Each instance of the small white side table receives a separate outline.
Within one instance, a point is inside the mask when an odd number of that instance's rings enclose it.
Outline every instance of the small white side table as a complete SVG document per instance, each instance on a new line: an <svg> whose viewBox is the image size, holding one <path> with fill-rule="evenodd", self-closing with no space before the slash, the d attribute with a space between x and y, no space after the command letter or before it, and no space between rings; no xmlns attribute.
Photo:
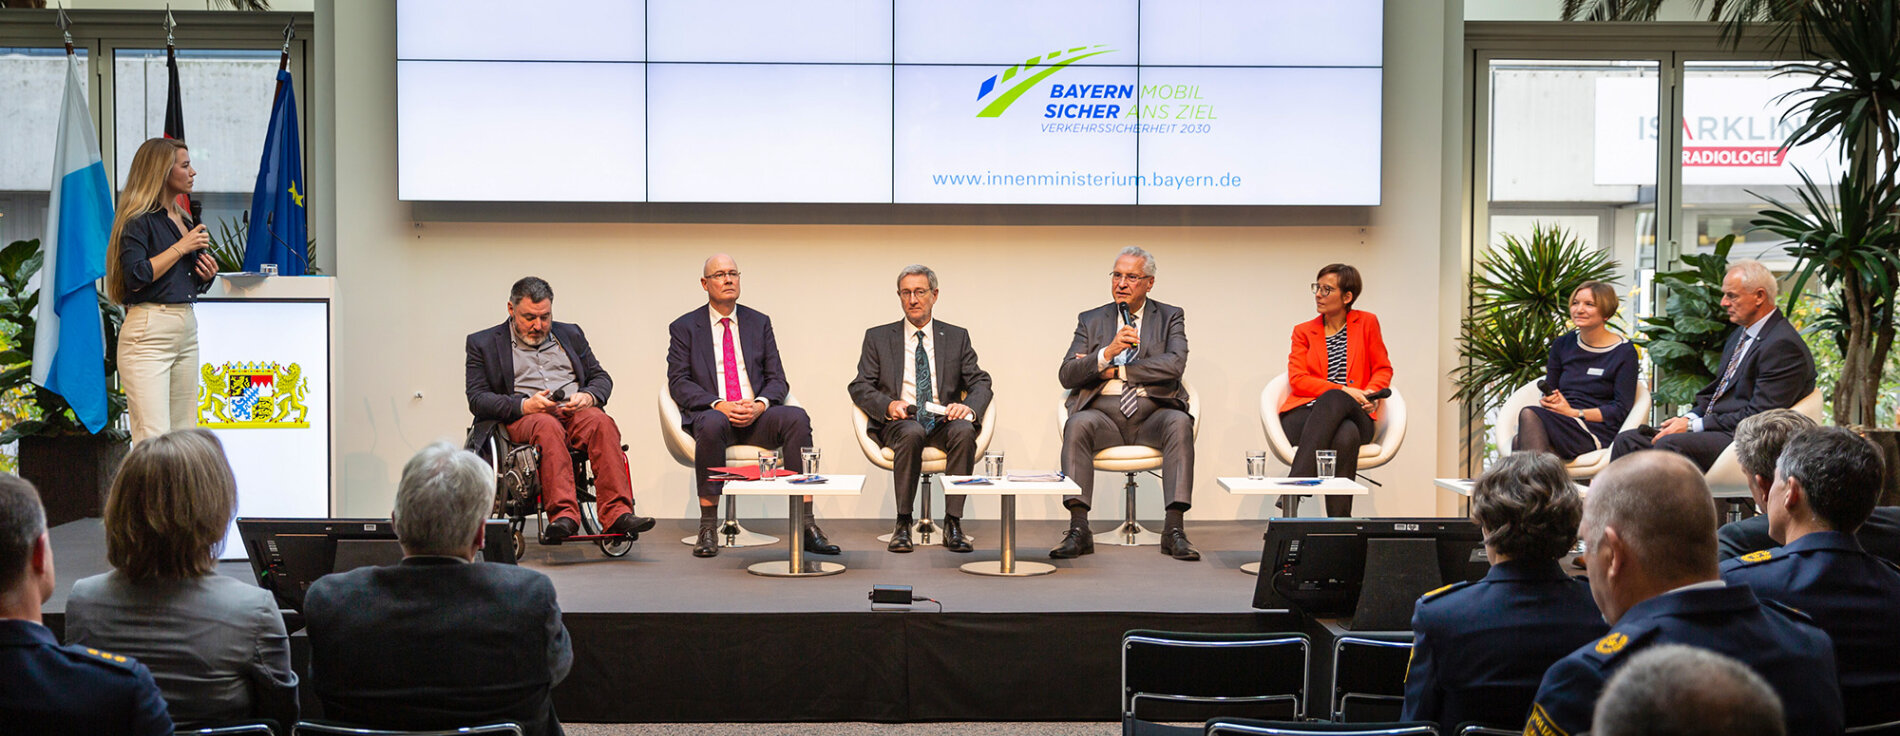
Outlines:
<svg viewBox="0 0 1900 736"><path fill-rule="evenodd" d="M979 561L962 564L959 568L964 572L978 575L1019 577L1049 574L1057 570L1052 564L1031 561L1017 562L1015 555L1016 496L1021 495L1063 495L1080 493L1079 487L1071 478L1053 482L1029 482L994 479L987 485L959 485L957 481L969 479L973 476L947 476L943 477L946 494L970 495L995 495L1001 498L1001 558L996 561Z"/></svg>
<svg viewBox="0 0 1900 736"><path fill-rule="evenodd" d="M1277 478L1251 479L1243 477L1218 477L1217 482L1228 492L1238 495L1277 495L1290 498L1282 500L1282 518L1292 518L1296 516L1298 503L1301 498L1308 495L1328 496L1335 495L1365 495L1370 492L1367 487L1353 480L1342 478L1330 478L1313 485L1312 479L1292 478ZM1258 575L1260 563L1256 561L1243 564L1240 569L1247 574Z"/></svg>
<svg viewBox="0 0 1900 736"><path fill-rule="evenodd" d="M749 573L771 577L807 577L831 575L843 572L846 567L840 562L806 561L805 556L803 530L805 524L802 496L851 496L860 494L865 475L825 474L826 483L796 484L789 482L790 476L758 481L728 481L722 489L725 495L786 495L790 498L789 527L790 560L759 562L748 567Z"/></svg>

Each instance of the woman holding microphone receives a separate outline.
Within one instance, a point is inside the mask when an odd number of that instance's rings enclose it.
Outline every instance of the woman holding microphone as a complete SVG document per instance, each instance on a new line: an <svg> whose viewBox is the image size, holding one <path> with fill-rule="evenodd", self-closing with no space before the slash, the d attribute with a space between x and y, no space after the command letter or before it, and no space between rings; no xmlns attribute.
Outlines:
<svg viewBox="0 0 1900 736"><path fill-rule="evenodd" d="M128 401L133 444L174 429L197 426L198 340L192 304L216 275L216 262L206 251L210 243L207 229L179 207L178 199L191 193L195 174L184 142L156 137L143 143L135 154L119 200L109 243L105 284L109 299L126 307L117 347L118 371Z"/></svg>
<svg viewBox="0 0 1900 736"><path fill-rule="evenodd" d="M1279 407L1281 427L1297 449L1290 471L1290 477L1315 477L1317 469L1316 451L1329 450L1336 452L1336 477L1355 480L1360 447L1372 439L1380 400L1368 396L1391 386L1393 372L1376 315L1353 308L1363 286L1359 272L1351 265L1334 263L1321 268L1312 287L1318 317L1294 326L1288 363L1289 394ZM1352 497L1328 494L1326 502L1328 516L1350 516Z"/></svg>

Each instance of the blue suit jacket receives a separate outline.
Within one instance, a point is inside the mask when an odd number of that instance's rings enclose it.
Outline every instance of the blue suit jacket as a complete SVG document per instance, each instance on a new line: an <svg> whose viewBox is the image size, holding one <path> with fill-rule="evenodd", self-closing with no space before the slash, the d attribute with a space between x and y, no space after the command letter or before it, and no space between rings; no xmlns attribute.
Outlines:
<svg viewBox="0 0 1900 736"><path fill-rule="evenodd" d="M680 408L685 425L690 427L694 418L723 398L724 377L716 370L715 351L723 349L723 342L711 329L711 309L709 305L692 310L673 321L669 326L669 345L667 355L667 374L669 393ZM761 312L738 304L734 312L738 319L736 337L754 397L767 399L773 405L783 404L789 392L770 318Z"/></svg>
<svg viewBox="0 0 1900 736"><path fill-rule="evenodd" d="M1481 581L1451 585L1420 598L1413 619L1415 644L1406 679L1403 721L1437 721L1445 734L1466 721L1512 727L1524 721L1545 671L1565 655L1603 636L1609 630L1593 600L1587 583L1567 575L1556 561L1513 561L1495 564Z"/></svg>
<svg viewBox="0 0 1900 736"><path fill-rule="evenodd" d="M1722 562L1721 572L1725 582L1748 585L1759 597L1793 607L1809 615L1832 640L1846 706L1846 724L1856 726L1900 720L1900 633L1892 625L1896 612L1900 612L1900 568L1863 550L1853 536L1837 532L1808 533L1786 546L1756 552Z"/></svg>
<svg viewBox="0 0 1900 736"><path fill-rule="evenodd" d="M1731 586L1677 591L1651 598L1631 607L1604 638L1584 646L1552 665L1538 690L1525 733L1571 736L1591 730L1594 704L1610 676L1639 651L1658 644L1680 644L1710 650L1741 661L1766 680L1783 702L1788 736L1837 736L1843 732L1843 707L1831 644L1825 632L1795 618L1807 618L1794 611L1762 603L1747 586Z"/></svg>
<svg viewBox="0 0 1900 736"><path fill-rule="evenodd" d="M47 628L35 622L10 619L0 620L0 731L13 736L30 736L62 734L169 736L173 730L166 703L145 665L122 655L76 646L62 646Z"/></svg>

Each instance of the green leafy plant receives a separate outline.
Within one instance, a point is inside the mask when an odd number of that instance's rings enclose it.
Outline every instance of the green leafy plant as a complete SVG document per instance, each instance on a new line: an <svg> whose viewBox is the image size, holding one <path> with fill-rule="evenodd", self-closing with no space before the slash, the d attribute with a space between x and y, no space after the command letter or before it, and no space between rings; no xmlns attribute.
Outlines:
<svg viewBox="0 0 1900 736"><path fill-rule="evenodd" d="M209 250L217 262L219 272L240 272L244 270L244 260L248 237L248 211L236 221L219 218L218 234L212 236ZM317 275L323 272L315 266L316 240L310 239L306 241L305 261L307 274Z"/></svg>
<svg viewBox="0 0 1900 736"><path fill-rule="evenodd" d="M1654 400L1657 404L1686 405L1693 402L1694 395L1714 378L1721 365L1721 355L1731 328L1721 304L1721 285L1726 273L1735 236L1729 235L1719 240L1711 253L1682 256L1686 269L1656 274L1655 281L1666 295L1663 314L1642 319L1640 344L1645 348L1655 370Z"/></svg>
<svg viewBox="0 0 1900 736"><path fill-rule="evenodd" d="M1470 285L1474 307L1461 323L1460 354L1464 361L1454 373L1455 397L1488 413L1522 385L1544 374L1551 342L1568 330L1568 298L1586 281L1611 281L1619 266L1606 252L1594 249L1560 227L1532 223L1529 239L1503 233L1501 245L1482 254Z"/></svg>
<svg viewBox="0 0 1900 736"><path fill-rule="evenodd" d="M35 337L39 290L30 286L29 281L41 268L44 259L38 239L13 242L0 251L0 322L6 325L7 345L0 355L0 396L21 398L19 403L6 402L10 416L2 417L6 427L0 431L0 444L11 443L26 435L65 436L90 434L77 419L59 395L31 383L31 347ZM105 371L108 376L116 375L116 338L123 320L123 310L102 297L99 304L105 323ZM108 385L107 427L99 434L115 440L129 439L129 434L118 425L127 405L124 392Z"/></svg>

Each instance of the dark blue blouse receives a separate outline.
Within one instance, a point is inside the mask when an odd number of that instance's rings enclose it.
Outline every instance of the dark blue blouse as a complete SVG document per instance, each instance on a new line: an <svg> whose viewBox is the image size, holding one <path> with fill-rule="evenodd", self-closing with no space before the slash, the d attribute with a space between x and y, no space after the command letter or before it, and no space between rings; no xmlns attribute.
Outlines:
<svg viewBox="0 0 1900 736"><path fill-rule="evenodd" d="M151 259L176 243L183 235L163 208L134 218L126 222L117 251L126 290L124 304L154 303L171 304L194 302L199 294L207 290L211 282L199 280L193 270L196 254L181 259L163 274L154 279Z"/></svg>
<svg viewBox="0 0 1900 736"><path fill-rule="evenodd" d="M1546 377L1552 387L1562 392L1571 407L1578 410L1596 408L1602 412L1602 422L1584 422L1590 431L1606 444L1618 431L1635 402L1638 374L1638 359L1635 347L1628 339L1604 352L1588 350L1580 344L1578 332L1574 330L1556 339L1549 352Z"/></svg>

